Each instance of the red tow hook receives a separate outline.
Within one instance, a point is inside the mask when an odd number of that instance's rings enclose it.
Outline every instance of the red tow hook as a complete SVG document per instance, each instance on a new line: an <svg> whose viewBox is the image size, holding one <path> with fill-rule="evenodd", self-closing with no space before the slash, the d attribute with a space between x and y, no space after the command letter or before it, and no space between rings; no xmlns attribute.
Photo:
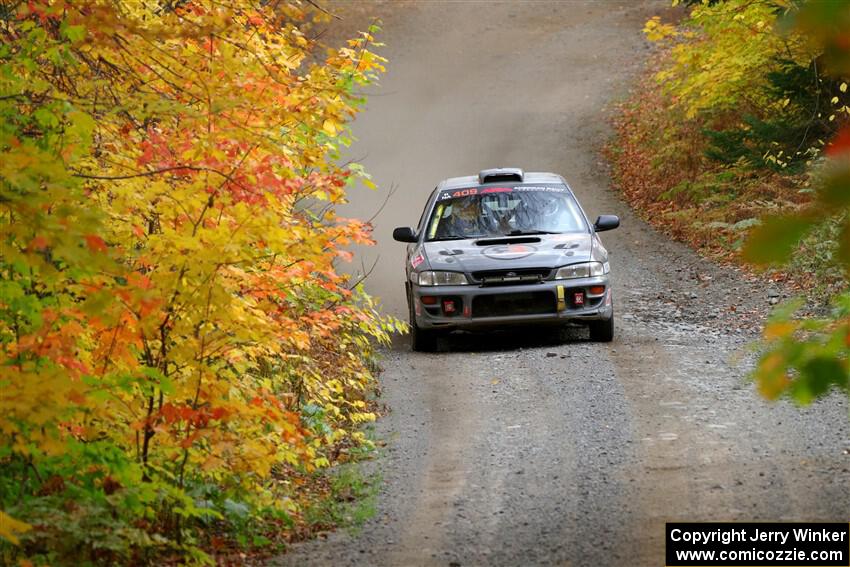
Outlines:
<svg viewBox="0 0 850 567"><path fill-rule="evenodd" d="M456 312L455 301L450 299L446 299L442 302L444 314L453 314Z"/></svg>

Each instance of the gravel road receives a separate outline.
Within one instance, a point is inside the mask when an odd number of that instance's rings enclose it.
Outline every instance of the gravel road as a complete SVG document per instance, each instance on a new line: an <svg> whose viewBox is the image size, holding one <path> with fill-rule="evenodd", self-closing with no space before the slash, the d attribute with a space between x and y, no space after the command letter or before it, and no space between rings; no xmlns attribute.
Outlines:
<svg viewBox="0 0 850 567"><path fill-rule="evenodd" d="M645 19L665 9L666 2L424 2L394 6L385 17L383 54L390 59L388 72L354 127L359 140L352 149L382 187L399 187L376 221L377 249L361 254L366 267L380 257L366 284L392 314L404 316L402 247L389 237L393 226L415 225L427 195L441 178L475 173L484 167L513 166L561 173L568 179L591 217L608 212L621 215L622 228L603 235L612 258L618 333L613 344L590 344L581 332L558 337L536 332L458 338L434 354L411 353L404 342L385 354L382 400L391 411L378 422L377 434L388 442L381 458L367 466L379 469L384 481L377 514L355 535L343 530L299 545L271 563L285 565L663 565L664 521L751 520L773 521L850 520L850 425L846 400L838 396L802 410L785 403L767 404L745 379L753 360L746 349L773 293L734 269L717 267L651 229L632 214L613 192L598 149L609 134L605 117L611 102L622 96L647 51L640 30ZM344 215L368 217L379 207L384 195L362 189Z"/></svg>

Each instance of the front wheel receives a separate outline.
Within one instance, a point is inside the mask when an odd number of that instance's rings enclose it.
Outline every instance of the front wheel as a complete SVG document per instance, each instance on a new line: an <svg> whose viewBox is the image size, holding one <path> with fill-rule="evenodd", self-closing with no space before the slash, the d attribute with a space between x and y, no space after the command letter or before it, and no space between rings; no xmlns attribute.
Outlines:
<svg viewBox="0 0 850 567"><path fill-rule="evenodd" d="M589 322L590 340L596 342L610 342L613 340L614 332L614 317L612 312L611 317L605 320L591 321Z"/></svg>
<svg viewBox="0 0 850 567"><path fill-rule="evenodd" d="M411 337L412 350L418 352L435 352L437 349L437 337L436 332L419 328L416 322L413 302L415 299L410 295L408 296L409 316L409 322Z"/></svg>

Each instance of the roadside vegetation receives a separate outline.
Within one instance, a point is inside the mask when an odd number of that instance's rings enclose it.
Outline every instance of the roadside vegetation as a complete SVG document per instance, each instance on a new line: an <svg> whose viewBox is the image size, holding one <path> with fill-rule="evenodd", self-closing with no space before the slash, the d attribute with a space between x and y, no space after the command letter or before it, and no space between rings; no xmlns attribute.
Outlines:
<svg viewBox="0 0 850 567"><path fill-rule="evenodd" d="M746 262L768 270L765 278L786 282L802 296L777 307L764 329L762 356L754 375L762 393L771 400L785 395L805 404L837 388L849 393L848 360L850 345L850 294L846 291L850 262L850 230L847 212L850 198L850 3L796 0L693 0L684 3L687 14L676 24L654 17L645 24L644 34L658 46L644 74L615 119L616 137L607 149L616 182L625 198L655 226L718 260ZM807 302L823 307L823 317L800 317L797 312Z"/></svg>
<svg viewBox="0 0 850 567"><path fill-rule="evenodd" d="M360 33L338 48L326 50L310 32L328 15L308 2L0 0L0 563L27 565L210 563L277 548L311 530L355 522L370 510L347 503L371 493L373 483L344 470L329 476L325 470L368 454L373 448L360 426L374 420L375 346L404 324L379 315L371 299L339 273L337 264L350 258L348 243L371 243L370 225L334 214L352 182L374 187L358 163L340 164L338 150L351 141L346 126L362 102L355 90L377 79L383 60L373 52L375 28Z"/></svg>

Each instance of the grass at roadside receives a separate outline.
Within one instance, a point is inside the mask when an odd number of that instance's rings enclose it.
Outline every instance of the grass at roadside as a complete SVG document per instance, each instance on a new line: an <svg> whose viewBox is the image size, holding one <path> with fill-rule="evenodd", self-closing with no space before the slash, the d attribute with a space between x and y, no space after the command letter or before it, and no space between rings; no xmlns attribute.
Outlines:
<svg viewBox="0 0 850 567"><path fill-rule="evenodd" d="M328 480L325 496L303 511L308 526L315 531L322 531L335 528L345 528L357 533L363 524L376 513L377 497L381 482L381 476L377 473L366 474L357 464L349 464L338 467Z"/></svg>
<svg viewBox="0 0 850 567"><path fill-rule="evenodd" d="M275 555L286 552L290 545L315 537L319 534L337 529L347 529L356 533L366 521L375 514L382 477L368 466L368 461L376 456L378 442L373 442L374 436L371 426L364 431L367 441L358 445L340 445L336 466L310 473L287 470L276 471L274 475L284 491L294 496L287 512L281 512L279 508L269 508L266 513L257 514L243 503L236 501L225 501L225 522L213 522L208 525L199 544L211 554L217 564L238 564L260 562Z"/></svg>

